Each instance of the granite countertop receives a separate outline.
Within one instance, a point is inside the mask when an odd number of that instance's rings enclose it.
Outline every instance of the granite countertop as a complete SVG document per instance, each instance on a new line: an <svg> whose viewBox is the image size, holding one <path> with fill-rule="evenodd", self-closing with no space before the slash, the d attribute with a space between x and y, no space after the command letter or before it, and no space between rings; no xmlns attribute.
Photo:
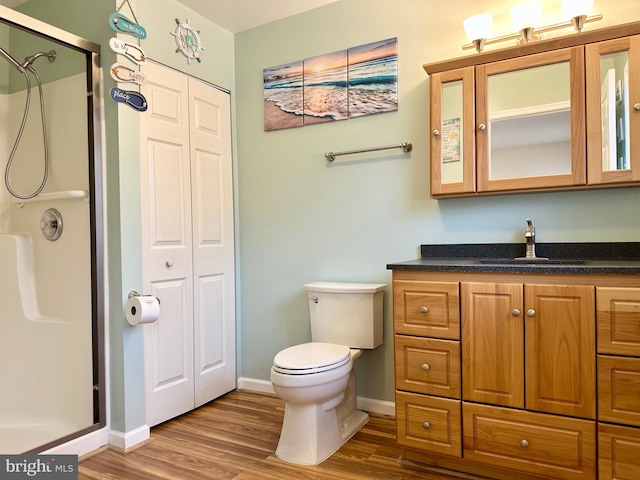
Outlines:
<svg viewBox="0 0 640 480"><path fill-rule="evenodd" d="M571 274L614 274L635 275L640 274L640 242L619 242L609 243L537 243L536 248L536 257L549 257L549 261L540 260L533 264L527 261L515 263L502 263L506 261L525 256L525 243L511 244L460 244L438 245L421 245L421 258L413 260L387 264L387 269L398 270L467 272L538 273Z"/></svg>

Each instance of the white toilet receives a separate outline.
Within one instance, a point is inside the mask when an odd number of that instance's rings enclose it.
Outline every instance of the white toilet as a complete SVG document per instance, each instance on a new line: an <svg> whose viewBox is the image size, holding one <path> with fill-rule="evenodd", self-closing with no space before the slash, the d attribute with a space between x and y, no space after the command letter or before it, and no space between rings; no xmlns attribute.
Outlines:
<svg viewBox="0 0 640 480"><path fill-rule="evenodd" d="M383 307L383 295L386 284L315 282L304 285L309 301L312 342L293 346L281 351L275 356L270 378L276 394L285 401L285 414L279 442L275 453L280 459L293 463L307 465L317 465L334 453L369 420L368 414L356 409L356 384L355 373L352 369L354 360L361 355L363 349L374 349L382 343Z"/></svg>

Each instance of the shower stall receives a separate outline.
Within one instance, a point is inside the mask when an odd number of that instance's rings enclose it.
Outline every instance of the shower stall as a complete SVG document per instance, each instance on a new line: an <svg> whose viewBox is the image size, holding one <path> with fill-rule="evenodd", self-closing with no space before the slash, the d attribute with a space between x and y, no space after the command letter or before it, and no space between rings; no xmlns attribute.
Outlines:
<svg viewBox="0 0 640 480"><path fill-rule="evenodd" d="M40 452L100 428L105 424L105 403L103 313L104 300L101 165L99 83L99 46L0 5L0 172L3 178L0 187L0 453L9 454Z"/></svg>

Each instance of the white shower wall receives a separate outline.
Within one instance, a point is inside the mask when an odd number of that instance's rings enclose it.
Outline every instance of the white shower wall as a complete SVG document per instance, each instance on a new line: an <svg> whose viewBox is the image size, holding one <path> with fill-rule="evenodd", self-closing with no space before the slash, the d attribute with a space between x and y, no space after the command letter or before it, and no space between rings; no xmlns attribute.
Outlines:
<svg viewBox="0 0 640 480"><path fill-rule="evenodd" d="M0 452L19 453L51 441L93 424L93 393L90 205L86 199L66 199L20 202L9 195L3 181L0 185L0 234L28 240L29 255L14 255L17 268L34 288L35 305L20 305L22 311L36 311L33 318L0 314L0 324L6 349L0 349L0 381L7 387L0 398ZM49 177L43 194L89 189L86 86L85 73L43 85L50 151ZM30 193L38 187L42 179L44 156L38 91L34 79L29 120L11 170L12 189L20 193ZM0 132L1 172L3 178L7 158L17 135L25 104L24 91L0 96L0 117L5 128ZM43 213L50 208L58 209L63 219L62 235L55 241L47 240L41 233L40 224ZM20 301L16 298L3 298L3 283L16 281L6 272L0 272L0 303ZM10 248L11 242L0 241L0 248ZM17 431L22 441L16 442Z"/></svg>

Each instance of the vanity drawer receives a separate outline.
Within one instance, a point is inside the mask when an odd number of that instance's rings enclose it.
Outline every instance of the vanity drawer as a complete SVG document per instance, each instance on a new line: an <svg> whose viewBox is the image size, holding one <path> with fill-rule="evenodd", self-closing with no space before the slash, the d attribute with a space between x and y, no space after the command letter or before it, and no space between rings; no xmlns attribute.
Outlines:
<svg viewBox="0 0 640 480"><path fill-rule="evenodd" d="M640 356L640 288L598 287L596 291L597 331L597 352L617 355Z"/></svg>
<svg viewBox="0 0 640 480"><path fill-rule="evenodd" d="M529 473L533 472L546 478L561 479L596 479L596 425L594 421L577 419L463 402L464 448L464 458L470 460Z"/></svg>
<svg viewBox="0 0 640 480"><path fill-rule="evenodd" d="M621 357L598 355L598 420L640 426L640 358Z"/></svg>
<svg viewBox="0 0 640 480"><path fill-rule="evenodd" d="M640 479L640 429L602 424L598 424L599 479L633 480Z"/></svg>
<svg viewBox="0 0 640 480"><path fill-rule="evenodd" d="M461 395L460 366L460 341L435 339L420 337L395 335L395 376L397 389L420 393L442 396L460 399Z"/></svg>
<svg viewBox="0 0 640 480"><path fill-rule="evenodd" d="M449 456L462 457L462 445L460 401L404 392L396 391L396 417L397 441L399 445L415 449Z"/></svg>
<svg viewBox="0 0 640 480"><path fill-rule="evenodd" d="M393 314L395 334L403 334L460 340L459 287L458 282L431 282L398 280L393 282L394 310Z"/></svg>

